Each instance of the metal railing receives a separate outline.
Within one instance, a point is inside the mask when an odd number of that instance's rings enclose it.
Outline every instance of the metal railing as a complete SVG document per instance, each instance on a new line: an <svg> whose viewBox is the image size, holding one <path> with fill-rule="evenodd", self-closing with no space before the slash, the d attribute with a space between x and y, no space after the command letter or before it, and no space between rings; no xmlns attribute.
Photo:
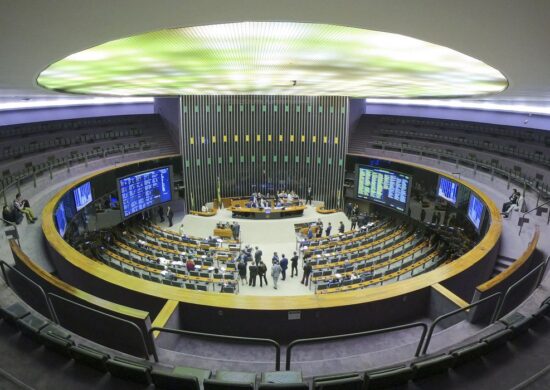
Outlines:
<svg viewBox="0 0 550 390"><path fill-rule="evenodd" d="M99 315L105 317L112 319L116 321L124 323L131 328L135 329L141 340L142 345L143 349L143 355L146 360L150 359L149 353L149 349L147 346L146 340L142 331L136 324L128 320L97 310L69 299L63 297L54 293L48 293L48 298L52 297L69 303L79 307L83 310L87 310ZM59 318L55 309L55 305L52 304L50 299L50 302L55 320L56 323L62 326L64 325L59 321ZM151 352L156 359L157 355L156 350L154 343L153 343Z"/></svg>
<svg viewBox="0 0 550 390"><path fill-rule="evenodd" d="M537 206L534 208L530 210L523 213L521 220L523 220L527 214L529 214L534 211L538 210L544 206L550 204L550 200L542 204L538 205L538 199L537 202ZM519 235L521 235L522 229L524 224L522 223L521 223L518 236ZM549 212L547 225L549 222L550 224L550 212Z"/></svg>
<svg viewBox="0 0 550 390"><path fill-rule="evenodd" d="M279 343L272 339L260 338L255 338L225 335L206 333L184 330L159 327L151 327L148 331L152 341L154 342L153 333L155 331L175 334L197 336L205 338L218 339L232 341L246 341L247 343L264 344L273 346L275 349L275 367L276 371L280 371L280 352L281 348ZM155 348L153 356L158 363L158 356Z"/></svg>
<svg viewBox="0 0 550 390"><path fill-rule="evenodd" d="M321 337L302 339L298 339L291 342L288 344L286 352L286 370L290 370L292 349L297 345L304 344L309 344L321 341L329 341L352 338L371 335L393 332L394 331L421 327L422 331L418 345L414 357L419 356L421 348L425 338L428 327L425 323L417 322L408 324L391 327L361 332L340 335Z"/></svg>
<svg viewBox="0 0 550 390"><path fill-rule="evenodd" d="M546 259L509 287L504 294L503 298L500 303L495 313L495 320L500 318L500 315L505 306L506 301L510 295L510 293L525 281L528 280L531 275L538 271L539 275L536 280L533 287L532 291L539 286L541 282L549 260L550 260L550 255Z"/></svg>
<svg viewBox="0 0 550 390"><path fill-rule="evenodd" d="M5 230L7 236L9 232L10 233L16 241L19 247L20 245L21 247L20 243L19 232L17 228L17 224L11 221L5 220L5 219L0 217L0 221L1 220L8 225L14 228L14 235L12 232Z"/></svg>
<svg viewBox="0 0 550 390"><path fill-rule="evenodd" d="M104 159L111 156L121 154L123 158L127 152L138 149L133 149L121 147L117 148L113 147L92 152L85 152L75 156L76 157L65 157L61 160L56 162L45 162L42 167L34 167L26 169L8 177L12 177L14 179L10 183L6 184L6 178L2 178L0 181L2 187L0 191L3 197L4 205L8 204L6 196L7 191L17 186L17 192L21 192L21 185L24 180L32 179L35 187L36 185L37 176L46 172L48 172L51 180L53 180L53 170L64 168L66 168L69 173L71 168L78 163L88 166L89 159ZM141 144L139 150L144 150L144 148L150 146L150 144Z"/></svg>
<svg viewBox="0 0 550 390"><path fill-rule="evenodd" d="M50 319L56 322L56 318L50 301L47 296L45 291L42 287L20 271L16 269L3 260L0 260L0 268L2 272L3 277L8 287L15 291L13 287L10 283L9 277L5 269L7 267L12 272L23 278L27 282L34 288L38 291L40 295L43 299Z"/></svg>
<svg viewBox="0 0 550 390"><path fill-rule="evenodd" d="M499 297L495 306L491 319L490 323L495 322L496 318L496 314L499 307L501 292L496 293L472 303L466 306L452 311L448 313L442 315L433 320L429 328L427 336L421 352L423 355L426 354L428 348L434 331L437 324L443 320L457 314L468 310L474 307L495 297Z"/></svg>

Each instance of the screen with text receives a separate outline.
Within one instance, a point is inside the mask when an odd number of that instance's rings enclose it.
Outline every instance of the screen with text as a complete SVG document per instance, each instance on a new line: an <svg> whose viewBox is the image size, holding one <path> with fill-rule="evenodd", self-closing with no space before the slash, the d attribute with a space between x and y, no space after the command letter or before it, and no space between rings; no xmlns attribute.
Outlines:
<svg viewBox="0 0 550 390"><path fill-rule="evenodd" d="M404 212L407 210L411 180L410 176L397 172L381 168L359 165L358 172L357 197L373 201L384 205L399 211Z"/></svg>
<svg viewBox="0 0 550 390"><path fill-rule="evenodd" d="M484 211L484 205L480 199L479 199L472 193L470 197L467 213L468 218L472 223L475 227L479 231Z"/></svg>
<svg viewBox="0 0 550 390"><path fill-rule="evenodd" d="M171 175L169 167L163 167L128 176L118 179L119 191L119 197L124 219L145 209L170 201L172 199L171 188Z"/></svg>
<svg viewBox="0 0 550 390"><path fill-rule="evenodd" d="M457 202L458 183L455 182L440 175L439 179L437 193L438 196L450 202L451 202L454 206Z"/></svg>
<svg viewBox="0 0 550 390"><path fill-rule="evenodd" d="M75 203L77 212L92 202L92 195L91 184L90 182L86 182L73 190Z"/></svg>

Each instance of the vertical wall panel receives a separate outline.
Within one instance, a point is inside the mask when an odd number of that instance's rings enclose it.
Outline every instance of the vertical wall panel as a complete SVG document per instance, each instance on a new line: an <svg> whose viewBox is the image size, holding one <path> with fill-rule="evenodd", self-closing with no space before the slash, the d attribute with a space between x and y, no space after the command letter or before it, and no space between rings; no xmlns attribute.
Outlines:
<svg viewBox="0 0 550 390"><path fill-rule="evenodd" d="M338 194L343 188L344 166L338 163L345 158L347 148L349 103L347 97L259 96L181 96L183 176L186 189L188 206L196 209L215 198L217 177L220 177L222 197L247 195L255 191L270 193L280 189L294 190L304 198L308 184L312 186L315 199L324 201L327 207L336 207Z"/></svg>

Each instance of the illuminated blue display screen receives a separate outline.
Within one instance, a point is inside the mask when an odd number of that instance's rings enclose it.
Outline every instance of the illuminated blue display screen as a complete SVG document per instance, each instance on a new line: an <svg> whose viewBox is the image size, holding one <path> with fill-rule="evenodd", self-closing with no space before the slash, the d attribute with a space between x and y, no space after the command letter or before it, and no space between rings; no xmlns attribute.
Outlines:
<svg viewBox="0 0 550 390"><path fill-rule="evenodd" d="M452 203L452 204L456 204L457 201L458 183L444 177L440 176L439 179L437 193L438 196Z"/></svg>
<svg viewBox="0 0 550 390"><path fill-rule="evenodd" d="M484 211L484 206L480 199L479 199L472 193L470 196L468 208L467 213L468 218L472 223L475 226L476 230L479 230L481 223Z"/></svg>
<svg viewBox="0 0 550 390"><path fill-rule="evenodd" d="M171 187L171 174L170 167L163 167L128 176L118 179L119 194L119 198L124 219L145 209L170 201L172 200Z"/></svg>
<svg viewBox="0 0 550 390"><path fill-rule="evenodd" d="M86 182L73 190L75 203L77 212L92 202L92 195L91 184L90 182Z"/></svg>
<svg viewBox="0 0 550 390"><path fill-rule="evenodd" d="M368 166L358 166L357 197L377 202L394 209L402 212L406 211L408 202L411 178L407 175L397 172L381 168Z"/></svg>
<svg viewBox="0 0 550 390"><path fill-rule="evenodd" d="M55 213L55 218L57 229L59 233L63 238L66 232L67 222L64 202L62 200L58 205L56 210Z"/></svg>

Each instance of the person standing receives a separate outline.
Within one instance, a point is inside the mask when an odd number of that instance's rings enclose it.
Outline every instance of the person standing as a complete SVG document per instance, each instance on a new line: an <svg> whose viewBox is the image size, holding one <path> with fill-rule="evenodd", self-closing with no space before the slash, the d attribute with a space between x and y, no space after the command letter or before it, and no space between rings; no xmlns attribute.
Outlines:
<svg viewBox="0 0 550 390"><path fill-rule="evenodd" d="M261 250L256 246L254 256L256 265L258 266L262 259L262 254L263 254Z"/></svg>
<svg viewBox="0 0 550 390"><path fill-rule="evenodd" d="M278 265L279 261L279 258L277 252L274 252L272 259L272 265L276 264L277 263Z"/></svg>
<svg viewBox="0 0 550 390"><path fill-rule="evenodd" d="M168 206L166 215L169 222L169 227L172 227L173 225L173 221L174 213L170 206Z"/></svg>
<svg viewBox="0 0 550 390"><path fill-rule="evenodd" d="M352 215L351 218L351 230L355 230L357 226L357 217L354 215Z"/></svg>
<svg viewBox="0 0 550 390"><path fill-rule="evenodd" d="M247 267L245 262L240 260L237 266L240 280L241 280L241 285L247 284Z"/></svg>
<svg viewBox="0 0 550 390"><path fill-rule="evenodd" d="M277 283L280 275L282 271L281 267L277 261L272 267L271 271L271 275L273 279L274 287L274 289L277 289Z"/></svg>
<svg viewBox="0 0 550 390"><path fill-rule="evenodd" d="M161 223L164 222L165 218L164 220L164 211L162 206L159 206L157 210L158 216L159 214L160 221Z"/></svg>
<svg viewBox="0 0 550 390"><path fill-rule="evenodd" d="M331 223L329 222L327 227L326 230L326 236L329 237L331 233L332 227Z"/></svg>
<svg viewBox="0 0 550 390"><path fill-rule="evenodd" d="M353 206L351 202L348 202L346 206L346 215L349 219L350 218L352 214Z"/></svg>
<svg viewBox="0 0 550 390"><path fill-rule="evenodd" d="M345 230L345 227L342 221L340 221L340 225L338 230L340 234L343 234Z"/></svg>
<svg viewBox="0 0 550 390"><path fill-rule="evenodd" d="M256 281L258 273L258 268L255 263L252 263L249 267L250 276L249 277L249 286L254 287L256 286Z"/></svg>
<svg viewBox="0 0 550 390"><path fill-rule="evenodd" d="M282 281L286 280L286 271L288 267L288 260L285 256L283 253L279 264L281 267Z"/></svg>
<svg viewBox="0 0 550 390"><path fill-rule="evenodd" d="M295 272L296 276L298 276L298 260L299 258L296 251L294 254L292 258L290 259L291 263L291 278L293 278Z"/></svg>
<svg viewBox="0 0 550 390"><path fill-rule="evenodd" d="M306 193L306 206L307 204L311 205L312 203L313 194L312 187L310 186L308 186Z"/></svg>
<svg viewBox="0 0 550 390"><path fill-rule="evenodd" d="M303 277L301 283L301 284L305 284L305 286L308 286L309 278L312 271L312 267L310 262L309 261L304 265L303 270Z"/></svg>
<svg viewBox="0 0 550 390"><path fill-rule="evenodd" d="M260 287L263 287L263 282L265 282L266 287L268 284L266 276L267 271L267 267L265 263L264 262L260 260L258 267L258 272L260 283Z"/></svg>

